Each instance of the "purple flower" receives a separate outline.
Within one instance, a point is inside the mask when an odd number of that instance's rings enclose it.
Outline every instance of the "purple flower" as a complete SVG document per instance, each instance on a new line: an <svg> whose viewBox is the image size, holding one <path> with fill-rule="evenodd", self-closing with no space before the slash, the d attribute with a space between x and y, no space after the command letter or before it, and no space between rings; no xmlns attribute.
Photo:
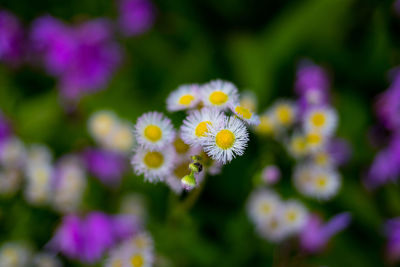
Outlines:
<svg viewBox="0 0 400 267"><path fill-rule="evenodd" d="M127 36L133 36L141 34L149 30L153 26L155 19L155 8L150 0L120 0L119 7L119 24L121 28L123 33Z"/></svg>
<svg viewBox="0 0 400 267"><path fill-rule="evenodd" d="M304 113L308 108L318 106L324 106L329 104L329 92L330 82L327 74L323 68L317 65L312 62L307 60L302 60L299 65L296 76L295 89L296 93L299 95L298 104L300 114L304 114Z"/></svg>
<svg viewBox="0 0 400 267"><path fill-rule="evenodd" d="M368 187L373 188L394 180L400 175L400 136L394 136L387 147L377 154L369 170L364 184Z"/></svg>
<svg viewBox="0 0 400 267"><path fill-rule="evenodd" d="M94 211L87 215L86 218L80 218L75 215L68 215L64 217L62 222L49 244L50 248L67 256L67 257L87 263L94 263L101 259L103 255L120 241L123 241L135 234L140 230L140 226L138 220L132 216L119 215L115 216L111 216L101 212Z"/></svg>
<svg viewBox="0 0 400 267"><path fill-rule="evenodd" d="M262 172L262 178L263 182L269 185L272 185L278 182L279 178L280 180L281 173L278 167L274 165L269 165L264 168Z"/></svg>
<svg viewBox="0 0 400 267"><path fill-rule="evenodd" d="M83 157L87 167L88 171L106 185L115 184L119 182L123 174L126 169L126 162L124 156L118 153L109 150L89 148L83 153Z"/></svg>
<svg viewBox="0 0 400 267"><path fill-rule="evenodd" d="M328 222L324 224L319 216L314 214L310 216L306 225L300 235L300 244L303 250L310 253L315 253L319 252L324 249L326 245L333 236L344 229L349 225L351 218L350 213L342 213L335 216Z"/></svg>
<svg viewBox="0 0 400 267"><path fill-rule="evenodd" d="M45 67L48 73L58 78L61 94L65 99L76 100L88 93L92 93L105 88L119 64L121 60L121 47L113 40L112 27L110 22L104 19L98 19L89 21L73 27L66 24L50 16L38 18L33 24L31 36L34 50L38 52L42 56Z"/></svg>
<svg viewBox="0 0 400 267"><path fill-rule="evenodd" d="M346 140L338 138L337 138L330 140L330 141L327 148L329 154L332 158L335 164L339 166L345 164L350 159L352 152L350 145Z"/></svg>
<svg viewBox="0 0 400 267"><path fill-rule="evenodd" d="M398 132L400 129L400 72L397 70L396 76L394 80L389 89L382 94L378 99L376 103L376 112L381 122L387 129Z"/></svg>
<svg viewBox="0 0 400 267"><path fill-rule="evenodd" d="M4 61L13 65L18 65L21 61L23 56L24 40L24 31L20 22L14 15L7 11L1 10L0 13L0 60Z"/></svg>
<svg viewBox="0 0 400 267"><path fill-rule="evenodd" d="M386 253L389 260L394 262L399 260L400 258L400 218L398 218L400 217L394 218L387 221L384 227L386 238L387 236Z"/></svg>

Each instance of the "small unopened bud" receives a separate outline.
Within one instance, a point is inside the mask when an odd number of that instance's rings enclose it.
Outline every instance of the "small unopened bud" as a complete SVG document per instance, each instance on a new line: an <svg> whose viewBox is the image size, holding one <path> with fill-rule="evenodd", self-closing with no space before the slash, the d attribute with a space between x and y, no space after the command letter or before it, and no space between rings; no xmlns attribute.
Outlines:
<svg viewBox="0 0 400 267"><path fill-rule="evenodd" d="M196 162L189 164L189 169L193 172L198 173L202 171L202 166L199 162Z"/></svg>
<svg viewBox="0 0 400 267"><path fill-rule="evenodd" d="M185 176L181 179L181 182L184 189L188 190L192 190L196 185L196 180L193 173L190 174Z"/></svg>

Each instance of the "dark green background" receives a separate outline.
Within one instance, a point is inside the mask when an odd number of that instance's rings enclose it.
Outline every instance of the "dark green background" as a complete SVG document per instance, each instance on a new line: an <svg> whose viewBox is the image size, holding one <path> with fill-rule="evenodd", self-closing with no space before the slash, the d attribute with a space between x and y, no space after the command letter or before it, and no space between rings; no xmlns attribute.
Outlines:
<svg viewBox="0 0 400 267"><path fill-rule="evenodd" d="M203 83L215 78L229 79L243 89L251 89L256 93L262 110L279 97L292 97L296 65L301 58L309 58L326 67L333 78L333 101L340 115L339 136L349 140L353 148L353 160L342 170L344 185L338 197L328 203L305 200L309 208L328 218L341 211L351 211L354 218L350 228L336 237L325 252L316 256L306 257L297 253L295 241L279 246L274 246L256 236L244 210L245 201L252 189L252 177L271 158L282 168L283 180L277 189L285 198L291 196L301 198L292 187L290 179L294 163L279 145L252 135L250 145L245 155L225 167L222 175L209 178L199 199L189 213L174 212L172 217L170 203L176 203L164 185L146 184L129 172L119 190L107 189L90 177L90 188L85 197L85 210L100 209L115 213L121 196L129 192L141 192L148 197L150 217L148 227L154 236L157 251L171 261L173 266L357 266L363 267L384 265L384 239L382 233L382 224L385 219L400 215L399 186L391 184L373 193L365 191L360 181L375 152L368 143L366 133L376 119L373 114L373 98L388 87L387 71L398 64L400 58L399 41L400 18L396 16L392 8L393 1L350 0L266 1L246 0L175 0L159 0L155 2L158 10L156 26L149 32L139 37L118 40L125 49L124 63L106 90L84 98L75 113L67 115L59 104L55 81L40 69L26 66L15 70L0 65L0 107L12 121L17 134L27 143L39 142L49 145L57 156L79 150L92 143L86 131L86 120L91 112L100 109L113 109L122 117L134 122L141 113L151 110L165 111L165 100L169 92L181 84L194 82ZM1 200L0 240L27 239L39 250L49 239L60 218L48 208L31 208L19 195L13 198ZM71 0L67 1L43 0L0 0L0 6L13 12L28 26L33 19L47 13L72 23L103 16L114 19L117 15L114 0ZM172 115L177 127L183 114ZM65 266L81 266L75 262Z"/></svg>

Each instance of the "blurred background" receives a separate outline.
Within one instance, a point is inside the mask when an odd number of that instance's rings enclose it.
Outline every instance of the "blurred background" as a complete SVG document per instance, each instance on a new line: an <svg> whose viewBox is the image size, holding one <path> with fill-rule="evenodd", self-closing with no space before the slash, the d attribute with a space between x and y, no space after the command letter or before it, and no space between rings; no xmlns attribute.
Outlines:
<svg viewBox="0 0 400 267"><path fill-rule="evenodd" d="M389 86L388 71L397 65L400 59L400 16L393 1L364 0L246 1L237 0L167 1L153 0L155 23L139 34L123 34L117 25L112 38L119 46L120 57L109 78L102 86L102 90L65 100L60 91L60 77L48 71L32 56L18 63L0 62L0 109L11 124L15 134L26 144L42 143L49 147L55 158L79 151L94 144L87 130L87 120L93 112L100 110L112 110L120 117L134 124L142 113L152 110L165 112L178 126L184 115L167 113L165 104L168 94L183 83L202 83L218 78L232 81L241 90L252 90L259 101L259 110L263 110L278 98L292 98L297 66L302 59L309 59L324 67L331 77L332 102L339 114L338 136L348 140L353 150L351 161L342 168L343 186L337 197L329 202L310 201L297 193L291 182L293 160L274 141L266 141L252 134L246 154L226 166L221 174L208 179L197 201L189 212L181 213L170 219L170 190L163 184L145 183L142 177L135 176L129 167L119 187L106 187L95 178L89 177L81 208L82 214L93 209L115 214L124 195L137 192L146 198L148 217L146 227L153 236L157 253L163 257L167 266L381 266L387 265L384 256L385 242L382 225L385 220L400 215L400 198L398 184L391 184L374 191L367 191L362 184L363 175L372 161L377 150L368 141L368 132L377 119L374 113L374 99ZM341 211L350 211L353 219L348 229L336 236L330 245L321 253L309 256L295 255L283 245L274 245L257 236L246 215L245 204L253 185L252 177L261 167L262 158L272 158L282 170L282 180L276 189L285 197L294 196L304 201L309 209L329 217ZM29 30L38 17L50 15L68 25L75 25L101 17L115 22L121 16L117 0L84 0L56 1L0 0L0 8L15 15L25 30ZM2 197L0 201L0 243L15 240L27 240L34 249L41 249L51 239L60 220L60 215L45 206L32 206L24 200L23 193L19 192L11 197ZM65 266L92 266L62 257Z"/></svg>

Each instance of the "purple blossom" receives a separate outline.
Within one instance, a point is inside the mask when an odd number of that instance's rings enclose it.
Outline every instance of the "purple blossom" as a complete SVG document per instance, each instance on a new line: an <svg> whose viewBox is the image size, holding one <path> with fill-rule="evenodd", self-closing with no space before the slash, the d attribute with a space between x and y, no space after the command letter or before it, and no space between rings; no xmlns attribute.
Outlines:
<svg viewBox="0 0 400 267"><path fill-rule="evenodd" d="M49 16L38 18L33 24L31 35L34 50L41 53L46 70L49 74L54 76L58 79L61 94L65 99L76 100L86 94L95 92L105 88L119 64L121 60L121 48L113 39L112 28L111 23L105 19L98 19L89 21L73 27L65 24L61 21Z"/></svg>
<svg viewBox="0 0 400 267"><path fill-rule="evenodd" d="M389 260L394 262L399 260L400 258L400 218L399 217L395 218L394 218L387 221L384 228L386 237L387 237L386 252L387 256Z"/></svg>
<svg viewBox="0 0 400 267"><path fill-rule="evenodd" d="M335 164L339 166L345 164L350 159L352 152L350 145L346 140L338 138L337 138L330 140L330 141L327 148L329 154L332 158Z"/></svg>
<svg viewBox="0 0 400 267"><path fill-rule="evenodd" d="M304 113L309 107L322 106L329 104L329 91L330 83L329 78L327 74L323 68L317 65L312 62L307 60L303 60L299 65L296 76L295 88L295 92L299 95L298 104L300 114L304 114Z"/></svg>
<svg viewBox="0 0 400 267"><path fill-rule="evenodd" d="M269 185L272 185L278 182L279 178L280 180L281 173L278 167L274 165L269 165L264 168L262 172L262 178L263 182Z"/></svg>
<svg viewBox="0 0 400 267"><path fill-rule="evenodd" d="M119 5L119 24L121 28L123 33L127 36L133 36L142 34L147 31L153 26L155 19L155 8L150 0L120 0Z"/></svg>
<svg viewBox="0 0 400 267"><path fill-rule="evenodd" d="M400 136L394 136L387 147L378 153L375 158L369 170L366 178L365 183L367 187L373 188L394 180L400 175Z"/></svg>
<svg viewBox="0 0 400 267"><path fill-rule="evenodd" d="M306 225L300 235L300 244L303 250L310 253L315 253L319 252L324 249L326 245L333 236L344 229L349 225L351 218L350 213L342 213L335 216L328 222L324 224L320 217L315 214L310 216Z"/></svg>
<svg viewBox="0 0 400 267"><path fill-rule="evenodd" d="M376 103L376 112L382 124L388 129L397 132L400 130L400 74L398 71L394 80L389 89L382 94L378 99Z"/></svg>
<svg viewBox="0 0 400 267"><path fill-rule="evenodd" d="M90 148L83 152L83 157L87 167L88 171L106 185L110 185L117 184L120 180L123 174L126 169L126 161L123 155L109 150Z"/></svg>
<svg viewBox="0 0 400 267"><path fill-rule="evenodd" d="M67 256L67 257L87 263L94 263L101 259L105 253L119 242L131 237L139 231L139 222L132 216L125 216L119 215L115 216L111 216L101 212L93 211L84 218L80 218L75 215L68 215L64 217L61 224L56 231L55 235L49 244L50 248Z"/></svg>
<svg viewBox="0 0 400 267"><path fill-rule="evenodd" d="M18 65L21 61L23 57L24 45L24 31L20 22L12 13L2 10L0 12L0 60L4 61L13 65Z"/></svg>

